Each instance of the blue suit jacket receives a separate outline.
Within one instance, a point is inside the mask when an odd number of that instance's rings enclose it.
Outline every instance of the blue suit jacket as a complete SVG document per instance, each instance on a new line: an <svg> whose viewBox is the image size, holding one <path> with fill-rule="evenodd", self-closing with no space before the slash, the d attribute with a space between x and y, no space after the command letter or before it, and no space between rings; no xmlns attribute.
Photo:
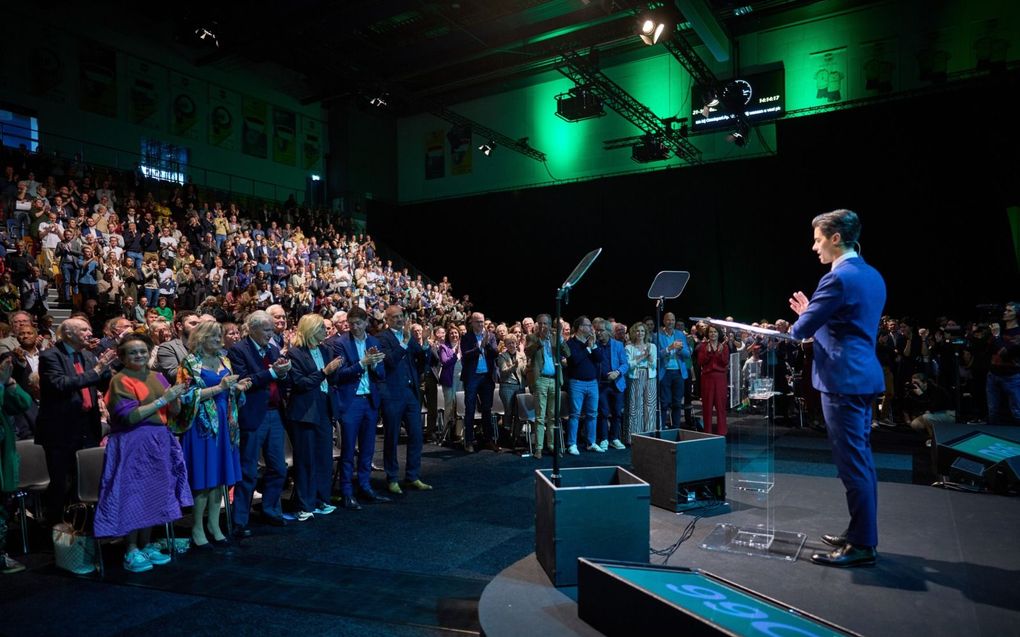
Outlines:
<svg viewBox="0 0 1020 637"><path fill-rule="evenodd" d="M656 346L658 354L658 377L660 381L665 378L666 360L669 356L669 352L667 348L674 340L678 340L682 342L682 346L681 350L675 353L678 360L679 370L683 379L687 379L689 375L687 363L691 359L692 353L689 343L684 333L674 329L672 336L668 336L663 332L660 331L656 340ZM675 339L672 337L679 337Z"/></svg>
<svg viewBox="0 0 1020 637"><path fill-rule="evenodd" d="M364 368L361 365L356 345L351 334L347 333L333 341L334 355L343 357L337 375L337 402L341 415L354 400ZM369 370L370 396L370 404L375 408L380 407L383 389L382 382L386 379L385 364L381 362ZM366 350L375 347L382 351L380 343L375 337L368 335L366 339Z"/></svg>
<svg viewBox="0 0 1020 637"><path fill-rule="evenodd" d="M286 413L289 420L293 421L319 424L328 423L339 415L339 398L333 388L339 381L339 369L328 376L317 368L308 347L290 347L287 354L293 365L288 375L290 391L288 396ZM335 357L335 353L329 348L321 344L317 347L325 365ZM321 391L321 383L325 379L329 386L326 393Z"/></svg>
<svg viewBox="0 0 1020 637"><path fill-rule="evenodd" d="M420 401L420 390L421 374L429 362L429 350L423 349L416 338L412 335L406 350L400 346L395 335L389 329L385 329L377 335L381 350L386 356L383 363L386 370L386 376L385 383L388 394L392 396L399 396L402 389L410 387Z"/></svg>
<svg viewBox="0 0 1020 637"><path fill-rule="evenodd" d="M883 373L876 355L876 342L880 319L886 298L886 287L881 275L860 258L849 258L823 277L812 295L807 309L791 327L790 333L797 338L814 337L812 382L814 387L822 392L859 395L881 393L884 389Z"/></svg>
<svg viewBox="0 0 1020 637"><path fill-rule="evenodd" d="M627 374L629 370L629 365L623 343L611 337L608 347L599 345L599 349L603 349L603 356L606 357L605 350L609 350L608 354L609 371L617 370L620 374L615 381L610 381L605 377L600 374L599 382L612 382L620 392L625 391Z"/></svg>
<svg viewBox="0 0 1020 637"><path fill-rule="evenodd" d="M255 430L260 426L268 406L269 396L269 385L273 378L269 369L266 369L255 344L250 337L246 337L231 347L227 352L234 374L238 375L239 379L252 378L252 386L246 393L246 402L239 408L238 415L239 427L244 430ZM279 348L270 342L268 346L268 352L271 363L277 361L281 355ZM276 380L281 400L289 381L287 377Z"/></svg>
<svg viewBox="0 0 1020 637"><path fill-rule="evenodd" d="M461 378L464 383L476 372L480 355L484 355L489 375L498 382L498 369L496 363L498 352L497 344L495 335L486 332L481 343L481 349L479 349L477 338L473 332L470 331L462 337L460 344L462 367Z"/></svg>

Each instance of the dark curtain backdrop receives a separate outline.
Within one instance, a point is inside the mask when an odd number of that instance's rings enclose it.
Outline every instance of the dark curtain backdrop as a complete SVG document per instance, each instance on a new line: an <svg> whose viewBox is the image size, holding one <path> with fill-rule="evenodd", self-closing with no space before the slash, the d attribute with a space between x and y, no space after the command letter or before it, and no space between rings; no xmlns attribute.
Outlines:
<svg viewBox="0 0 1020 637"><path fill-rule="evenodd" d="M1007 96L1016 89L1015 73L1008 89L980 96L966 90L779 122L778 156L396 207L376 204L369 213L370 231L433 278L449 275L457 294L470 294L478 310L507 321L553 309L555 289L587 251L602 246L602 255L572 295L564 316L603 315L631 322L655 311L645 292L659 270L688 270L692 277L681 299L666 303L679 317L732 315L739 321L793 317L785 301L795 289L810 293L825 270L811 251L813 215L844 206L862 215L862 255L885 275L888 289L887 313L924 319L946 314L963 319L976 317L975 306L1020 297L1016 259L1005 208L1017 204L1017 130Z"/></svg>

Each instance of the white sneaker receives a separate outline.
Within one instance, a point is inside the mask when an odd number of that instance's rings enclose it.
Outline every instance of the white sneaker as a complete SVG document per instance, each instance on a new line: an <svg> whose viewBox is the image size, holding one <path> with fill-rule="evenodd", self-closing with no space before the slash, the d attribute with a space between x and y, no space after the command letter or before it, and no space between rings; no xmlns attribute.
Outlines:
<svg viewBox="0 0 1020 637"><path fill-rule="evenodd" d="M156 544L151 543L140 549L142 553L148 559L151 564L155 566L164 565L170 562L171 560L170 556L162 552Z"/></svg>
<svg viewBox="0 0 1020 637"><path fill-rule="evenodd" d="M330 514L336 510L336 507L330 504L326 503L321 503L312 513L315 515L326 515Z"/></svg>
<svg viewBox="0 0 1020 637"><path fill-rule="evenodd" d="M587 450L591 452L604 453L605 451L600 445L594 444L587 447Z"/></svg>
<svg viewBox="0 0 1020 637"><path fill-rule="evenodd" d="M576 456L580 454L576 445L576 444L568 447L568 451L567 449L568 454Z"/></svg>
<svg viewBox="0 0 1020 637"><path fill-rule="evenodd" d="M619 439L615 439L609 443L612 448L618 450L623 450L627 448Z"/></svg>
<svg viewBox="0 0 1020 637"><path fill-rule="evenodd" d="M24 571L26 568L24 565L10 557L5 553L0 553L0 573L7 574L12 574Z"/></svg>
<svg viewBox="0 0 1020 637"><path fill-rule="evenodd" d="M300 521L306 521L313 518L313 514L309 512L303 511L299 511L294 514L295 520Z"/></svg>
<svg viewBox="0 0 1020 637"><path fill-rule="evenodd" d="M604 452L608 450L608 447L609 443L608 439L604 439L600 444L601 450Z"/></svg>
<svg viewBox="0 0 1020 637"><path fill-rule="evenodd" d="M137 549L133 549L125 555L124 562L124 566L125 570L138 573L148 571L153 568L152 564L143 552Z"/></svg>

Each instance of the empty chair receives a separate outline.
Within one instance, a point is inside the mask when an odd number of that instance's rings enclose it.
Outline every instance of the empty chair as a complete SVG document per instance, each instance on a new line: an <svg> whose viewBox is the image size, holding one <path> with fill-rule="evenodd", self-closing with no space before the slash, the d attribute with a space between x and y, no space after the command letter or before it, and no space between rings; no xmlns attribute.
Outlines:
<svg viewBox="0 0 1020 637"><path fill-rule="evenodd" d="M44 448L30 440L23 440L16 443L17 452L20 459L20 471L18 489L15 495L19 502L19 514L23 553L28 553L28 533L26 507L25 499L30 494L38 494L44 492L50 484L50 480L46 464ZM39 501L37 497L34 502L37 518Z"/></svg>
<svg viewBox="0 0 1020 637"><path fill-rule="evenodd" d="M534 448L532 438L533 426L535 422L535 403L534 396L528 393L523 393L516 394L517 408L513 425L512 440L515 449L516 443L523 430L527 438L528 449L527 456L534 455ZM540 440L539 444L543 444Z"/></svg>
<svg viewBox="0 0 1020 637"><path fill-rule="evenodd" d="M105 447L94 447L78 450L76 454L77 478L77 496L78 500L93 507L98 503L100 482L101 482L105 452ZM97 539L97 554L100 578L105 575L104 563L101 548Z"/></svg>

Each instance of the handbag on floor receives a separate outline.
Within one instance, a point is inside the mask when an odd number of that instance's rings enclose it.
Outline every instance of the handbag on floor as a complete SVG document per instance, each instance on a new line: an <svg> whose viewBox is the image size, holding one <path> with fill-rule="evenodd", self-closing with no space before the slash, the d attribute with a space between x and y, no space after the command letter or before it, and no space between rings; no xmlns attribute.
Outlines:
<svg viewBox="0 0 1020 637"><path fill-rule="evenodd" d="M96 566L98 544L96 539L88 534L90 508L86 504L79 503L69 505L64 512L64 522L54 525L52 533L56 566L78 575L83 575L91 573L95 570Z"/></svg>

